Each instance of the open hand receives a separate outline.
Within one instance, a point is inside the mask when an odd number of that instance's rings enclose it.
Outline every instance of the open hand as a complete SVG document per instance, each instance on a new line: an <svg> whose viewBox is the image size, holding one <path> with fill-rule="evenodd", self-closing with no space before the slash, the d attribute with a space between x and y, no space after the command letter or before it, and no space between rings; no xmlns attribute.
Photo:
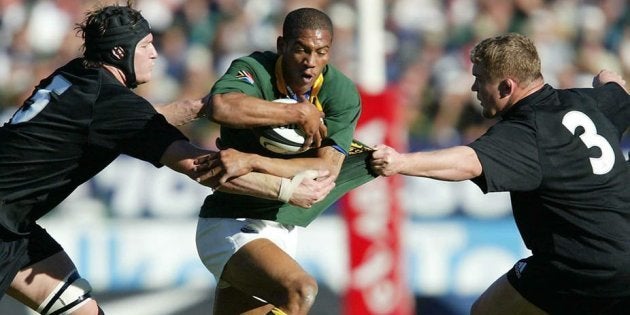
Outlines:
<svg viewBox="0 0 630 315"><path fill-rule="evenodd" d="M304 208L309 208L314 204L324 199L335 186L334 177L329 175L329 171L325 170L314 171L309 170L299 184L294 191L289 202L290 204Z"/></svg>
<svg viewBox="0 0 630 315"><path fill-rule="evenodd" d="M204 182L213 178L217 181L219 185L225 184L229 179L247 174L252 171L252 155L235 150L236 149L229 149L221 150L217 152L203 156L195 160L194 164L196 165L195 170L198 175L196 179L199 182Z"/></svg>

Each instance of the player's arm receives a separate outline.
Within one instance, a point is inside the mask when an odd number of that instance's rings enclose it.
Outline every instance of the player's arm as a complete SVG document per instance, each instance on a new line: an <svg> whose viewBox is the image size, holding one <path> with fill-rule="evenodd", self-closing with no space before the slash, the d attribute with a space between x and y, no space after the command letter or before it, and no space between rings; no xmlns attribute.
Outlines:
<svg viewBox="0 0 630 315"><path fill-rule="evenodd" d="M201 99L176 101L165 105L154 105L155 110L164 116L171 125L180 126L205 116L205 107L208 101L209 95Z"/></svg>
<svg viewBox="0 0 630 315"><path fill-rule="evenodd" d="M221 165L221 173L220 183L224 183L232 178L237 177L250 172L256 172L274 175L279 177L292 178L297 174L306 170L324 170L328 172L332 178L336 178L339 172L344 159L345 155L329 145L318 149L314 149L313 155L306 157L293 157L289 159L267 157L251 153L245 153L232 149L221 150L217 155L210 155L199 158L196 162L199 172L206 171ZM198 178L198 180L207 180L207 173Z"/></svg>
<svg viewBox="0 0 630 315"><path fill-rule="evenodd" d="M298 157L287 159L266 157L254 154L250 155L252 157L251 164L253 171L285 177L291 177L298 173L307 169L320 169L329 171L332 176L336 177L339 173L342 164L346 155L331 146L325 146L318 149L313 150L315 154L311 157Z"/></svg>
<svg viewBox="0 0 630 315"><path fill-rule="evenodd" d="M219 185L219 176L222 172L220 165L214 164L213 168L201 170L205 173L210 173L198 182L215 189L232 193L247 195L286 202L302 207L308 207L324 198L334 186L334 181L327 171L306 172L303 176L291 179L283 178L276 176L251 172L232 178L227 182ZM184 140L172 142L163 154L160 162L170 168L186 175L196 180L200 177L201 173L194 161L201 156L216 158L217 152L201 149Z"/></svg>
<svg viewBox="0 0 630 315"><path fill-rule="evenodd" d="M390 147L383 145L376 146L372 156L371 165L374 171L380 175L387 176L398 174L431 178L448 181L461 181L471 179L481 175L482 171L482 166L474 150L467 146L457 146L441 150L422 152L404 153L400 153Z"/></svg>
<svg viewBox="0 0 630 315"><path fill-rule="evenodd" d="M592 85L595 88L602 86L610 82L618 83L616 84L620 85L628 94L628 90L626 87L626 82L621 75L615 72L610 70L604 69L599 72L593 79Z"/></svg>
<svg viewBox="0 0 630 315"><path fill-rule="evenodd" d="M217 190L228 193L248 195L271 200L277 200L301 207L308 208L315 203L324 199L335 186L334 178L325 171L306 170L289 179L262 173L251 172L243 176L232 178L217 188Z"/></svg>
<svg viewBox="0 0 630 315"><path fill-rule="evenodd" d="M231 92L232 93L218 94L213 95L205 108L205 113L210 120L227 127L236 128L250 128L266 126L272 126L296 124L306 133L305 148L312 146L319 147L323 138L326 136L326 128L322 123L321 119L323 114L312 104L304 99L300 102L295 104L288 104L269 101L247 95L243 93Z"/></svg>

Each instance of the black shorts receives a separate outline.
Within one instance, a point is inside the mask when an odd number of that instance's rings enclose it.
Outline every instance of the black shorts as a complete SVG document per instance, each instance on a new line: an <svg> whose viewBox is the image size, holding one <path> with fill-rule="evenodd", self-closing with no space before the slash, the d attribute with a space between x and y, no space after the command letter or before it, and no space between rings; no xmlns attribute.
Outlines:
<svg viewBox="0 0 630 315"><path fill-rule="evenodd" d="M30 234L24 236L14 235L0 226L0 298L2 297L14 278L18 271L51 256L63 250L63 248L39 225L35 224L32 229Z"/></svg>
<svg viewBox="0 0 630 315"><path fill-rule="evenodd" d="M578 315L582 314L587 315L623 315L630 314L630 297L616 297L612 298L600 297L591 297L580 295L563 293L558 289L558 283L554 279L555 275L530 257L528 258L519 260L507 274L507 278L510 284L527 300L548 313L552 315Z"/></svg>

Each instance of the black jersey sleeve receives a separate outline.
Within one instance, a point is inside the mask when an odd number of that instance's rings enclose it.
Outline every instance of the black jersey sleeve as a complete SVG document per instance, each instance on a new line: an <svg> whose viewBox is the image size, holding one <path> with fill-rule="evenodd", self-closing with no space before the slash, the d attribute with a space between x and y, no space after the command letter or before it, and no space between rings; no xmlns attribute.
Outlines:
<svg viewBox="0 0 630 315"><path fill-rule="evenodd" d="M158 167L162 166L159 161L169 145L178 140L188 140L177 128L168 123L162 115L156 112L152 105L148 101L125 88L109 87L105 86L103 91L95 106L89 141L93 144L149 162Z"/></svg>
<svg viewBox="0 0 630 315"><path fill-rule="evenodd" d="M503 191L526 191L534 189L540 185L542 177L537 148L535 131L530 127L524 124L507 121L500 121L489 129L487 133L469 145L476 153L482 165L482 174L478 177L471 180L480 187L484 193Z"/></svg>
<svg viewBox="0 0 630 315"><path fill-rule="evenodd" d="M620 137L630 126L630 95L619 85L613 82L609 82L603 86L594 89L595 98L598 102L599 108L606 117L615 125L619 132Z"/></svg>

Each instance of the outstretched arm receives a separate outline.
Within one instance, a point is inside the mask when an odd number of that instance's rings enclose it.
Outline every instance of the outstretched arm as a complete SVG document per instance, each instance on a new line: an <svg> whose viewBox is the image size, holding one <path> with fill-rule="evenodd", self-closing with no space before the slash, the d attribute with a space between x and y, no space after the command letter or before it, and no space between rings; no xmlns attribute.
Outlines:
<svg viewBox="0 0 630 315"><path fill-rule="evenodd" d="M378 175L389 176L397 174L430 178L447 181L461 181L471 179L481 175L482 167L480 162L474 150L467 146L458 146L440 150L423 152L404 153L400 153L390 147L384 145L380 145L375 147L372 157L371 164L372 168Z"/></svg>
<svg viewBox="0 0 630 315"><path fill-rule="evenodd" d="M307 208L324 198L334 186L334 178L330 177L328 171L312 171L289 179L271 175L252 172L244 172L233 177L224 183L219 182L223 173L221 165L214 163L212 168L198 169L195 161L202 156L212 159L216 159L218 152L206 150L197 147L184 140L180 140L171 144L162 156L161 163L176 171L184 174L196 180L201 184L217 190L238 194L248 195L266 199L277 200L290 203L300 207ZM205 179L200 180L201 176Z"/></svg>
<svg viewBox="0 0 630 315"><path fill-rule="evenodd" d="M290 179L260 173L252 172L242 176L233 178L217 188L219 191L237 194L242 194L254 196L261 198L280 201L304 208L309 208L315 203L324 199L335 186L334 178L329 175L327 171L318 171L310 170L299 174Z"/></svg>
<svg viewBox="0 0 630 315"><path fill-rule="evenodd" d="M250 153L245 153L232 149L227 149L219 151L216 155L210 155L204 156L196 160L197 168L198 172L206 172L197 179L203 181L208 179L208 177L221 173L220 185L235 177L241 176L250 172L258 172L288 178L292 178L297 174L304 171L313 169L318 170L325 170L329 173L331 177L336 178L340 171L345 155L330 146L326 146L313 151L313 155L306 157L296 157L288 159L276 158L272 158Z"/></svg>
<svg viewBox="0 0 630 315"><path fill-rule="evenodd" d="M205 107L208 103L209 95L201 99L176 101L165 105L154 105L155 110L164 116L171 125L180 126L202 117L205 115Z"/></svg>

